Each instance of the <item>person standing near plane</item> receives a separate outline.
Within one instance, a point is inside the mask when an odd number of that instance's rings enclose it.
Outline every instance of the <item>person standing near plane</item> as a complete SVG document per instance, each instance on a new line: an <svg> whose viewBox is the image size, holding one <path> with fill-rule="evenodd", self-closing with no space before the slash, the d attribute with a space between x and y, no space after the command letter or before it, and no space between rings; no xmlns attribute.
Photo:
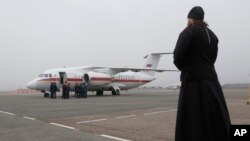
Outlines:
<svg viewBox="0 0 250 141"><path fill-rule="evenodd" d="M51 82L50 87L50 99L54 98L53 97L53 92L54 94L53 89L53 84L54 86L53 82Z"/></svg>
<svg viewBox="0 0 250 141"><path fill-rule="evenodd" d="M65 81L65 83L63 85L62 98L63 99L67 99L68 87L67 81Z"/></svg>
<svg viewBox="0 0 250 141"><path fill-rule="evenodd" d="M83 98L87 98L87 84L85 83L83 83Z"/></svg>
<svg viewBox="0 0 250 141"><path fill-rule="evenodd" d="M81 86L80 85L82 84L77 84L77 96L75 97L80 98L81 96Z"/></svg>
<svg viewBox="0 0 250 141"><path fill-rule="evenodd" d="M79 84L77 83L75 83L75 97L78 98L79 98Z"/></svg>
<svg viewBox="0 0 250 141"><path fill-rule="evenodd" d="M56 99L57 86L55 82L53 82L53 98Z"/></svg>
<svg viewBox="0 0 250 141"><path fill-rule="evenodd" d="M80 95L79 98L83 98L84 96L83 97L84 93L84 88L83 83L80 83L79 88Z"/></svg>
<svg viewBox="0 0 250 141"><path fill-rule="evenodd" d="M56 96L57 86L55 82L52 82L50 85L50 94L51 92L50 96L51 100L52 98L56 98Z"/></svg>
<svg viewBox="0 0 250 141"><path fill-rule="evenodd" d="M180 33L174 52L174 63L181 72L181 88L179 98L177 116L176 124L175 141L229 141L229 127L231 123L227 107L220 83L219 83L214 66L217 57L218 45L218 39L214 33L209 29L207 24L203 21L204 17L204 12L201 6L197 6L192 8L188 15L188 26Z"/></svg>
<svg viewBox="0 0 250 141"><path fill-rule="evenodd" d="M69 99L70 87L70 83L66 83L67 87L66 99Z"/></svg>

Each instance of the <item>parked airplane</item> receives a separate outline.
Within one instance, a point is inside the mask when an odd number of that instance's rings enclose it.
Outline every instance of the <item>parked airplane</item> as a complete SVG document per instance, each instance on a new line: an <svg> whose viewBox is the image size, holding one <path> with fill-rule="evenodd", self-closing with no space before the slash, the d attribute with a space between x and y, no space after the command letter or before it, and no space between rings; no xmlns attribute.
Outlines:
<svg viewBox="0 0 250 141"><path fill-rule="evenodd" d="M40 74L38 77L31 81L26 85L28 88L40 91L44 93L44 97L48 97L48 94L51 82L56 82L57 86L61 89L66 80L68 84L69 82L71 91L74 91L76 83L82 83L84 82L88 84L88 91L96 91L96 95L103 95L103 91L112 91L112 95L119 95L121 90L126 90L140 86L155 80L154 76L155 72L174 71L176 70L169 70L157 69L160 59L161 55L168 54L173 54L171 53L152 53L144 57L146 60L142 68L114 67L101 67L83 66L79 67L59 68L48 70Z"/></svg>

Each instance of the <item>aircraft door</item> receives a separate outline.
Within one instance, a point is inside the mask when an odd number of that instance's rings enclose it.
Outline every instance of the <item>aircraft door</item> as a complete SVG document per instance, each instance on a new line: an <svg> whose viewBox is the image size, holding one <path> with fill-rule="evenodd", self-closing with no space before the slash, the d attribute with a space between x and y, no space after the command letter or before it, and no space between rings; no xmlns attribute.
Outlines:
<svg viewBox="0 0 250 141"><path fill-rule="evenodd" d="M60 80L60 84L64 84L65 82L66 80L67 82L67 76L66 72L59 72Z"/></svg>

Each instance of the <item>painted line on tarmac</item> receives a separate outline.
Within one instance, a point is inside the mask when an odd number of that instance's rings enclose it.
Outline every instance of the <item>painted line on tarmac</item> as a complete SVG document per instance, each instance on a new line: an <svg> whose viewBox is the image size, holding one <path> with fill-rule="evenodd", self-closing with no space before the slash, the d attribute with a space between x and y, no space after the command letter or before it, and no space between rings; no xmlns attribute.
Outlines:
<svg viewBox="0 0 250 141"><path fill-rule="evenodd" d="M116 117L116 119L120 119L127 118L135 117L137 115L127 115L129 116L124 116Z"/></svg>
<svg viewBox="0 0 250 141"><path fill-rule="evenodd" d="M0 111L0 113L11 115L15 115L16 114L8 112L2 111Z"/></svg>
<svg viewBox="0 0 250 141"><path fill-rule="evenodd" d="M130 140L125 139L112 136L103 134L101 135L100 136L112 139L120 141L132 141Z"/></svg>
<svg viewBox="0 0 250 141"><path fill-rule="evenodd" d="M69 129L76 130L76 128L69 126L68 126L61 124L55 123L51 123L49 124L53 125L66 128Z"/></svg>
<svg viewBox="0 0 250 141"><path fill-rule="evenodd" d="M95 120L83 121L77 122L77 124L81 124L95 122L103 121L108 120L106 118L104 119L99 119Z"/></svg>
<svg viewBox="0 0 250 141"><path fill-rule="evenodd" d="M150 115L163 113L175 111L177 111L177 109L171 109L173 110L164 111L160 111L148 113L144 113L144 115Z"/></svg>
<svg viewBox="0 0 250 141"><path fill-rule="evenodd" d="M174 106L170 107L160 107L155 109L160 109L165 110L163 109L167 110L170 109L177 108L177 106Z"/></svg>
<svg viewBox="0 0 250 141"><path fill-rule="evenodd" d="M35 118L25 116L22 118L33 120L37 120Z"/></svg>

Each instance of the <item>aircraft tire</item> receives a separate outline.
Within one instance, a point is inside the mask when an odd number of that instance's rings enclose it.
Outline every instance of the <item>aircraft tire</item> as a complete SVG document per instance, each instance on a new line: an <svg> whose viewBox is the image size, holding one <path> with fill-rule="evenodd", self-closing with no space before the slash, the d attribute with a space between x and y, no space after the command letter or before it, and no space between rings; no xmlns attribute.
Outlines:
<svg viewBox="0 0 250 141"><path fill-rule="evenodd" d="M99 96L103 96L103 91L96 91L96 95Z"/></svg>
<svg viewBox="0 0 250 141"><path fill-rule="evenodd" d="M49 97L49 93L44 93L44 97L46 98Z"/></svg>
<svg viewBox="0 0 250 141"><path fill-rule="evenodd" d="M116 90L116 95L120 95L120 90Z"/></svg>
<svg viewBox="0 0 250 141"><path fill-rule="evenodd" d="M112 95L116 95L116 92L113 88L112 91Z"/></svg>
<svg viewBox="0 0 250 141"><path fill-rule="evenodd" d="M112 95L120 95L120 90L117 90L113 89L112 91Z"/></svg>

